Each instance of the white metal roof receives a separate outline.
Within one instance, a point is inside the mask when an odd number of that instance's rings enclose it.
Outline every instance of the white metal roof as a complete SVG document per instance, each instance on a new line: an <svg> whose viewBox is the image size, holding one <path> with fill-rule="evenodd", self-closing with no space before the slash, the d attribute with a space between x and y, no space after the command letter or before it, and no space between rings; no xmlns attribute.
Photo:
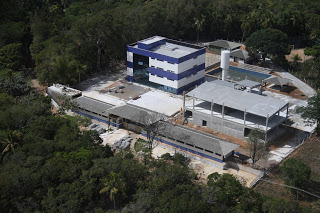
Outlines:
<svg viewBox="0 0 320 213"><path fill-rule="evenodd" d="M254 81L249 80L245 79L247 80L243 80L236 83L237 84L243 86L249 87L251 88L256 87L260 85L261 85L261 83Z"/></svg>
<svg viewBox="0 0 320 213"><path fill-rule="evenodd" d="M276 76L270 76L270 77L262 81L265 83L266 82L271 83L277 85L283 86L284 85L292 82L293 81L289 79Z"/></svg>
<svg viewBox="0 0 320 213"><path fill-rule="evenodd" d="M280 100L247 92L243 91L236 90L232 88L216 84L214 82L206 82L188 93L186 94L189 96L193 96L196 98L210 102L212 101L217 104L226 106L235 109L256 115L264 117L270 117L276 113L281 109L288 104L287 102Z"/></svg>

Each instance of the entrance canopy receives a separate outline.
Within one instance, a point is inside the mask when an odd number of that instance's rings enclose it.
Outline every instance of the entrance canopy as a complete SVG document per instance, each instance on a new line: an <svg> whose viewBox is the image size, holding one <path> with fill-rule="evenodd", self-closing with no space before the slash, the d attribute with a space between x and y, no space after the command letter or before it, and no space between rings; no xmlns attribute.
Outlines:
<svg viewBox="0 0 320 213"><path fill-rule="evenodd" d="M264 80L263 79L263 83L269 83L277 85L282 87L282 86L292 82L293 81L289 79L276 76L270 76L270 77Z"/></svg>

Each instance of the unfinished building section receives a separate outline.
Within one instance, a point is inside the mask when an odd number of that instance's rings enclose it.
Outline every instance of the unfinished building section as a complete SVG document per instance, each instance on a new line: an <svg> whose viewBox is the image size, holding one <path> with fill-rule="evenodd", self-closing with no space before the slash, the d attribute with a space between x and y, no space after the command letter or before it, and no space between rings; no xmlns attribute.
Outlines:
<svg viewBox="0 0 320 213"><path fill-rule="evenodd" d="M273 134L268 134L272 131L276 134L278 134L278 127L288 118L288 102L243 91L214 82L206 82L188 93L186 95L192 97L192 105L184 105L184 110L185 118L194 124L212 129L231 136L244 139L249 133L251 129L258 128L265 132L265 141L269 140Z"/></svg>

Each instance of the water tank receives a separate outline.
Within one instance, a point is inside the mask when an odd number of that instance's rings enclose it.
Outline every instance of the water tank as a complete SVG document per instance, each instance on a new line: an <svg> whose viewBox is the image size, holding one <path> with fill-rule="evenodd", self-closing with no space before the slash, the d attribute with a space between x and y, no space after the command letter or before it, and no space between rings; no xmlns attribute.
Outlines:
<svg viewBox="0 0 320 213"><path fill-rule="evenodd" d="M228 50L222 50L221 53L221 65L220 65L222 69L227 70L229 69L230 55L230 51Z"/></svg>

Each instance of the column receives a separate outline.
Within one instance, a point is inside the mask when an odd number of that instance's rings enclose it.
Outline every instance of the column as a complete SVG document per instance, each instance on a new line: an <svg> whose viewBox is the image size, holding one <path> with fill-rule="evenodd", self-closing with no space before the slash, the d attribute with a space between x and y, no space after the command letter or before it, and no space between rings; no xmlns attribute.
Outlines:
<svg viewBox="0 0 320 213"><path fill-rule="evenodd" d="M266 119L266 123L265 136L265 143L267 143L267 136L268 126L269 114L268 114Z"/></svg>

